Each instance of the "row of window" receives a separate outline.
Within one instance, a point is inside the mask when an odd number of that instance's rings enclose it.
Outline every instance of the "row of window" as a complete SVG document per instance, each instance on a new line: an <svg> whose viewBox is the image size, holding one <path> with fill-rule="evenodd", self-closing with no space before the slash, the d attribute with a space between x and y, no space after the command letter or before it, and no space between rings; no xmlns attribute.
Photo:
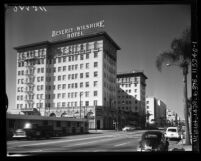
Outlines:
<svg viewBox="0 0 201 161"><path fill-rule="evenodd" d="M98 43L99 42L95 41L92 47L92 43L91 45L90 42L83 44L77 44L69 46L63 46L56 49L54 50L59 54L57 55L61 55L61 53L71 53L71 52L75 53L75 52L87 50L87 51L92 50L89 48L94 48L94 50L97 50L98 48ZM18 53L18 57L19 59L28 57L29 58L33 57L44 56L46 53L47 49L45 48L41 49L39 49Z"/></svg>
<svg viewBox="0 0 201 161"><path fill-rule="evenodd" d="M119 109L124 110L131 110L131 107L120 107L119 105L118 109L121 110ZM137 109L139 108L135 106L135 111L139 110Z"/></svg>
<svg viewBox="0 0 201 161"><path fill-rule="evenodd" d="M45 104L46 107L52 107L54 108L65 107L63 108L68 107L76 107L80 106L80 102L81 104L81 106L87 106L91 105L89 103L89 101L81 101L77 102L62 102L52 103L48 103L44 104L43 102L39 103L36 103L36 107L41 108L43 108ZM34 104L17 104L17 109L24 108L33 108L34 106ZM97 106L98 101L96 100L95 100L91 103L93 103L92 106Z"/></svg>
<svg viewBox="0 0 201 161"><path fill-rule="evenodd" d="M88 72L84 73L80 73L79 75L79 78L88 78L90 77L90 73ZM78 77L78 73L74 74L69 74L68 76L68 80L70 80L77 79ZM65 81L66 79L66 75L62 75L57 76L57 81L63 81L61 80ZM26 83L32 83L30 82L34 83L35 80L33 76L32 78L26 78L25 84ZM54 82L56 80L56 76L52 76L52 78L51 80L51 77L46 77L46 81L48 82L52 82L50 81L53 79ZM37 78L37 82L42 82L44 81L44 77L42 76L40 77L35 77ZM20 84L24 84L24 79L18 79L17 82L18 84L22 83ZM93 74L93 77L98 77L98 73L96 70Z"/></svg>
<svg viewBox="0 0 201 161"><path fill-rule="evenodd" d="M55 64L57 63L68 62L66 61L70 62L77 61L79 57L79 60L90 59L89 53L85 53L87 54L77 55L73 55L66 57L61 57L50 59L47 60L47 64ZM27 61L25 62L21 61L23 62L18 62L18 67L30 66L32 65L39 64L43 64L45 63L45 59L43 58L41 59L37 59L33 61ZM93 58L97 58L98 56L98 52L94 52L94 54Z"/></svg>
<svg viewBox="0 0 201 161"><path fill-rule="evenodd" d="M125 100L127 101L118 101L118 104L131 104L133 103L129 100L130 101ZM139 103L137 102L139 101L135 100L135 104Z"/></svg>
<svg viewBox="0 0 201 161"><path fill-rule="evenodd" d="M19 60L21 58L26 58L27 57L28 58L36 56L40 56L38 57L43 56L46 54L46 50L48 49L44 48L43 49L39 49L30 51L22 52L23 53L18 53L18 56Z"/></svg>
<svg viewBox="0 0 201 161"><path fill-rule="evenodd" d="M135 82L139 80L141 78L137 77L126 77L122 78L119 78L117 79L119 83L124 82L128 82L129 85L129 82L134 81Z"/></svg>
<svg viewBox="0 0 201 161"><path fill-rule="evenodd" d="M27 74L34 74L34 70L32 68L29 72L29 70L23 71L25 70L19 71L18 70L18 75L24 75L24 73ZM79 64L74 64L76 65L69 65L68 67L68 71L78 70L78 65ZM67 67L66 69L67 66L62 66L61 68L61 66L57 68L57 72L59 72L66 71ZM46 71L47 73L56 72L56 67L51 68L53 69L49 68L47 68ZM37 73L44 73L44 68L37 68ZM97 68L98 66L98 62L94 62L93 67L93 68ZM89 69L89 63L86 63L85 65L85 69ZM84 64L80 64L80 68L79 69L84 69Z"/></svg>
<svg viewBox="0 0 201 161"><path fill-rule="evenodd" d="M80 97L78 98L85 96L85 97L89 97L90 92L88 91L84 91L86 92L80 92L82 93L76 92L67 93L67 98L75 98ZM46 99L57 99L55 98L59 99L64 98L62 99L66 98L66 93L59 93L55 94L48 94L44 95L46 96ZM26 95L24 96L25 100L30 99L34 99L34 95L33 95L29 94L31 95ZM37 99L43 99L43 94L38 94L36 95ZM98 91L94 90L96 91L93 91L93 96L96 97L98 96ZM17 98L17 100L23 100L23 95L18 95Z"/></svg>
<svg viewBox="0 0 201 161"><path fill-rule="evenodd" d="M119 95L118 94L118 98L120 99L123 98L121 99L127 98L131 99L133 97L131 96ZM134 98L137 98L137 95L134 95Z"/></svg>
<svg viewBox="0 0 201 161"><path fill-rule="evenodd" d="M46 90L56 90L54 89L61 90L66 89L68 86L68 89L73 89L78 88L89 87L90 85L90 83L88 82L81 82L79 83L62 84L58 84L57 86L55 85L46 85ZM17 88L17 92L24 92L32 91L34 90L34 86L28 86L24 87L19 87ZM37 91L45 90L44 89L44 85L37 85L36 87ZM98 87L98 81L93 81L93 87ZM25 91L24 90L25 88Z"/></svg>

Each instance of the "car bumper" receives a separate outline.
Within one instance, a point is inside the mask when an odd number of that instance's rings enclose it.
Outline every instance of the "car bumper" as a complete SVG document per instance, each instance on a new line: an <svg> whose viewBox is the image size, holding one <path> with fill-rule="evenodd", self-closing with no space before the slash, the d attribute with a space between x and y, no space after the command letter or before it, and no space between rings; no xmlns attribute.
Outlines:
<svg viewBox="0 0 201 161"><path fill-rule="evenodd" d="M182 137L181 136L169 135L164 136L167 138L174 138L178 139Z"/></svg>
<svg viewBox="0 0 201 161"><path fill-rule="evenodd" d="M25 135L14 135L13 138L27 138L27 136Z"/></svg>

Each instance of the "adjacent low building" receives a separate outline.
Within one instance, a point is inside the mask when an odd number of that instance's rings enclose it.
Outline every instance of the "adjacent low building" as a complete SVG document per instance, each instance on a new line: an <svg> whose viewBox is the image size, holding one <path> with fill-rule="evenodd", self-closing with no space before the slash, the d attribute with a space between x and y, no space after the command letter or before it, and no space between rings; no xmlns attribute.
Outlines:
<svg viewBox="0 0 201 161"><path fill-rule="evenodd" d="M166 104L160 100L154 97L147 97L146 100L146 120L147 126L149 125L153 125L159 127L164 127L166 124Z"/></svg>
<svg viewBox="0 0 201 161"><path fill-rule="evenodd" d="M135 126L139 126L144 127L145 123L145 104L146 84L146 80L147 78L142 71L131 71L133 72L124 73L120 73L117 75L118 101L117 103L118 109L123 115L121 115L123 122L123 124L134 124Z"/></svg>

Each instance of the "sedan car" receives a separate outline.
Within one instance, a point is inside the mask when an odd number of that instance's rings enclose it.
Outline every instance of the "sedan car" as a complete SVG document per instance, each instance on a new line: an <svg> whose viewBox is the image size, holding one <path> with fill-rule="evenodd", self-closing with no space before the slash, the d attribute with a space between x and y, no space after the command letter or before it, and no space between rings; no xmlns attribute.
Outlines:
<svg viewBox="0 0 201 161"><path fill-rule="evenodd" d="M134 131L135 129L135 127L129 126L125 126L122 130L123 132L130 131Z"/></svg>
<svg viewBox="0 0 201 161"><path fill-rule="evenodd" d="M171 139L181 139L181 135L177 127L169 127L166 129L165 136L166 138Z"/></svg>
<svg viewBox="0 0 201 161"><path fill-rule="evenodd" d="M27 138L26 133L24 129L19 129L15 130L13 137L15 139L19 139L26 138L26 136Z"/></svg>
<svg viewBox="0 0 201 161"><path fill-rule="evenodd" d="M137 151L145 152L148 151L152 152L157 151L168 151L169 143L165 137L163 132L159 131L147 131L143 133L137 149Z"/></svg>

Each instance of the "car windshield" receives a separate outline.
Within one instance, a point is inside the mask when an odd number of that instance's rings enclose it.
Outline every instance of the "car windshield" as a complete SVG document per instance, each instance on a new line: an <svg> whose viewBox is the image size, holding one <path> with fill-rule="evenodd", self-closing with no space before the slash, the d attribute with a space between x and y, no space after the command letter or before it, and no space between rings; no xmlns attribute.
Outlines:
<svg viewBox="0 0 201 161"><path fill-rule="evenodd" d="M160 140L161 136L160 134L148 133L146 135L145 133L142 137L143 140Z"/></svg>
<svg viewBox="0 0 201 161"><path fill-rule="evenodd" d="M176 129L168 129L168 131L172 132L176 132Z"/></svg>

